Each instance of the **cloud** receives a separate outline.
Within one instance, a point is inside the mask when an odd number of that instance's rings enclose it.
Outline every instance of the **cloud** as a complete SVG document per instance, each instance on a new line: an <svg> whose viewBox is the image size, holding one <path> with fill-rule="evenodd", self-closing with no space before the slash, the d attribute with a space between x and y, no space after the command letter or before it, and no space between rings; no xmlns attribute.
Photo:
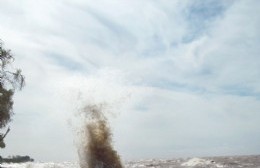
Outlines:
<svg viewBox="0 0 260 168"><path fill-rule="evenodd" d="M7 138L7 147L2 153L7 154L28 154L39 160L76 160L76 150L73 144L73 134L68 125L68 120L74 113L67 106L71 104L62 98L71 96L64 93L73 88L84 88L83 93L88 92L92 94L93 99L113 102L123 90L132 93L124 104L122 111L112 123L115 133L115 144L123 158L162 157L201 155L248 154L258 153L259 117L259 60L259 16L255 14L259 9L259 2L253 0L243 1L172 1L130 1L100 1L93 3L89 1L37 1L27 0L22 2L14 1L0 4L0 37L5 43L6 48L10 48L16 57L15 65L21 68L26 77L27 84L24 90L15 95L15 113L12 131Z"/></svg>
<svg viewBox="0 0 260 168"><path fill-rule="evenodd" d="M163 90L158 90L146 91L147 96L135 103L139 105L128 113L126 112L119 116L120 127L115 127L117 132L116 141L120 145L123 154L131 158L150 158L160 153L160 157L169 157L173 156L177 157L179 154L183 156L206 155L217 155L242 153L245 152L243 146L247 146L247 150L256 153L258 152L253 149L251 145L246 145L254 135L258 135L259 130L257 126L258 119L254 118L258 116L259 102L253 98L232 96L209 96L205 97L198 94L194 94ZM130 140L131 145L127 144ZM138 150L143 151L137 153Z"/></svg>

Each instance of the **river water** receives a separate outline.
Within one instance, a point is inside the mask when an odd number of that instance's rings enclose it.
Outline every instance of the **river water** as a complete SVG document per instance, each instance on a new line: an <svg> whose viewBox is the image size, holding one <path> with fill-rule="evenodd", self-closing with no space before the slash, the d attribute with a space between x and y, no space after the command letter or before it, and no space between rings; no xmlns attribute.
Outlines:
<svg viewBox="0 0 260 168"><path fill-rule="evenodd" d="M125 162L124 165L125 168L193 168L191 167L198 168L260 168L260 155L252 155L250 156L237 156L215 157L192 158L169 159L156 159L142 160ZM54 163L50 162L46 163L34 162L30 162L32 163L12 164L0 164L1 168L80 168L79 163L74 162L68 162Z"/></svg>

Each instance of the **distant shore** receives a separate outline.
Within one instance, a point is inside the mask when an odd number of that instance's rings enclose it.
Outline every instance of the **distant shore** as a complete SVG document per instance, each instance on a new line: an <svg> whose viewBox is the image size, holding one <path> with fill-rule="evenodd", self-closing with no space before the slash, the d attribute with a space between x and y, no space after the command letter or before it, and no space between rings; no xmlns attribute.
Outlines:
<svg viewBox="0 0 260 168"><path fill-rule="evenodd" d="M15 156L11 156L7 158L4 158L0 156L0 163L21 163L28 162L32 162L35 160L33 159L32 158L28 156L23 156L17 155Z"/></svg>

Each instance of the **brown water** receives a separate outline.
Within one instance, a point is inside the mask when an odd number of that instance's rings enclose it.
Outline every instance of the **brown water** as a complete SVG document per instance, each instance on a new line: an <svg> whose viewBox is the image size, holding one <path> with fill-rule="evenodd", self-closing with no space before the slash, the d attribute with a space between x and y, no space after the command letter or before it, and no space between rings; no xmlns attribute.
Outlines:
<svg viewBox="0 0 260 168"><path fill-rule="evenodd" d="M84 126L84 133L83 140L84 144L82 148L83 148L81 159L81 168L121 168L123 167L119 156L117 152L113 147L112 142L112 135L110 127L107 118L104 114L104 109L105 111L104 105L88 105L83 108L83 111L86 115L87 119Z"/></svg>
<svg viewBox="0 0 260 168"><path fill-rule="evenodd" d="M260 155L250 155L246 156L224 156L212 157L190 158L168 159L169 160L161 159L151 159L147 160L133 161L126 163L125 168L260 168ZM200 162L196 162L196 160L198 161Z"/></svg>

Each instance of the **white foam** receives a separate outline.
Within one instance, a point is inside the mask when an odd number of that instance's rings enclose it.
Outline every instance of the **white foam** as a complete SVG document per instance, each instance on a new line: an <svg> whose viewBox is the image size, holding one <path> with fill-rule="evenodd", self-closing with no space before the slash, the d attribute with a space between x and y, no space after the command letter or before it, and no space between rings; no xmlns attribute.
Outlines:
<svg viewBox="0 0 260 168"><path fill-rule="evenodd" d="M193 158L189 160L188 161L181 164L183 166L193 166L202 165L206 165L210 163L207 161L208 160L197 158Z"/></svg>
<svg viewBox="0 0 260 168"><path fill-rule="evenodd" d="M76 163L65 162L61 163L51 163L53 162L45 163L32 163L28 162L30 163L19 163L21 164L16 163L12 163L8 164L4 163L5 164L0 164L0 166L4 167L5 168L55 168L53 167L58 168L79 168L79 165Z"/></svg>
<svg viewBox="0 0 260 168"><path fill-rule="evenodd" d="M218 164L211 160L209 160L198 158L193 158L189 160L188 161L181 164L181 166L190 166L188 167L197 166L210 165L214 165L214 167L221 168L225 167L224 166L220 164Z"/></svg>

